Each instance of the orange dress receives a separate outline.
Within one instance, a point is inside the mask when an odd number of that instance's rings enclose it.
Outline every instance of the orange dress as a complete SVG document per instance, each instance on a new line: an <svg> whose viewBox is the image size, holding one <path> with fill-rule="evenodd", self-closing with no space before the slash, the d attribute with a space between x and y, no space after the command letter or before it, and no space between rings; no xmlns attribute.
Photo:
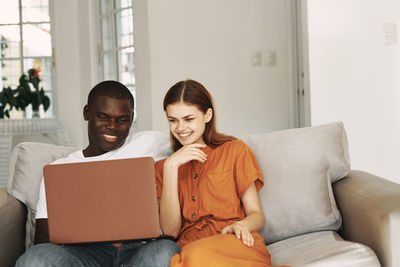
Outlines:
<svg viewBox="0 0 400 267"><path fill-rule="evenodd" d="M172 257L170 266L271 266L270 256L262 238L258 233L253 232L254 246L250 247L245 246L240 239L236 238L234 234L220 234L221 229L244 218L245 212L240 199L248 187L254 182L258 191L263 185L262 174L254 155L248 146L239 140L232 140L214 149L208 146L202 149L208 156L207 162L203 163L196 161L191 161L181 166L178 171L178 192L182 215L182 225L177 243L182 247L181 253ZM158 197L162 195L164 159L156 164L157 189Z"/></svg>

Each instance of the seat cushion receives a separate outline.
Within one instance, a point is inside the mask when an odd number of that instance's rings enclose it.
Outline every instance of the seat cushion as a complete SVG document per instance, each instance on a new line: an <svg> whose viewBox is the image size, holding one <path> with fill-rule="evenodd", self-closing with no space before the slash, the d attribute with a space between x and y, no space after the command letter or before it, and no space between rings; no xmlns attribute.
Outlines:
<svg viewBox="0 0 400 267"><path fill-rule="evenodd" d="M273 266L282 265L317 267L351 267L360 267L358 266L368 267L381 266L374 252L368 247L361 244L343 240L338 234L332 231L322 231L299 236L280 241L267 246L268 249L271 255Z"/></svg>
<svg viewBox="0 0 400 267"><path fill-rule="evenodd" d="M312 232L330 230L338 230L341 224L341 217L336 205L330 184L346 176L350 168L350 162L346 134L342 122L338 122L325 125L286 130L264 134L243 136L242 140L249 145L254 152L264 177L264 187L258 192L262 208L266 218L265 226L260 232L267 244L295 236Z"/></svg>

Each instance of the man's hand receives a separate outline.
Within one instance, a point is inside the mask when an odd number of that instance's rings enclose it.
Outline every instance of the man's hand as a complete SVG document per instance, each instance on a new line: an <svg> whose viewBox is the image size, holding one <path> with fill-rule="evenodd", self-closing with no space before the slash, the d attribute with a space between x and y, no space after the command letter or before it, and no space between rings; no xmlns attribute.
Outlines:
<svg viewBox="0 0 400 267"><path fill-rule="evenodd" d="M48 219L36 219L36 226L35 231L34 244L44 243L48 243L49 241L48 223Z"/></svg>
<svg viewBox="0 0 400 267"><path fill-rule="evenodd" d="M254 246L254 239L247 226L243 221L239 221L227 226L227 227L221 230L221 234L235 234L235 236L239 239L241 239L243 244L250 247Z"/></svg>

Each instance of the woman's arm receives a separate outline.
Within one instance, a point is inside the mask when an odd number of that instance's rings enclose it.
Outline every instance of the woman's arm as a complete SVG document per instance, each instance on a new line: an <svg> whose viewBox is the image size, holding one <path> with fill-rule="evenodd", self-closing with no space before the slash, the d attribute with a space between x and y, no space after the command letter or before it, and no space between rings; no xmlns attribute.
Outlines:
<svg viewBox="0 0 400 267"><path fill-rule="evenodd" d="M221 232L223 234L231 233L235 234L237 238L241 239L243 243L248 246L254 246L254 239L250 232L261 230L264 225L265 220L264 217L259 200L256 188L254 182L247 188L247 189L243 195L241 201L245 211L246 217L242 220L232 224L224 228Z"/></svg>
<svg viewBox="0 0 400 267"><path fill-rule="evenodd" d="M181 220L181 211L178 194L178 170L181 165L193 160L197 160L204 163L207 159L207 155L199 148L206 146L199 144L192 144L183 147L174 153L164 162L163 179L163 187L160 202L160 219L161 227L165 235L174 237L175 238L177 237L181 228L182 221Z"/></svg>

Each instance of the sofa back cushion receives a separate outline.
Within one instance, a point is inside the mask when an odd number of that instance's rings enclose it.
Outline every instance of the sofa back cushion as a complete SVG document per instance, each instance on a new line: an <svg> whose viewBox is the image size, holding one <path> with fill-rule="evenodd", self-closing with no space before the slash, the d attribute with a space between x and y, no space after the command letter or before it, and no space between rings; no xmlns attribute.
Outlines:
<svg viewBox="0 0 400 267"><path fill-rule="evenodd" d="M266 220L265 226L260 232L267 244L298 235L323 230L337 230L341 224L341 216L336 206L331 184L336 181L346 176L350 168L349 154L346 134L342 123L338 122L320 126L292 129L257 135L248 135L240 138L251 147L255 154L263 174L264 180L264 186L259 192L259 196Z"/></svg>
<svg viewBox="0 0 400 267"><path fill-rule="evenodd" d="M58 146L49 144L30 142L24 142L15 146L10 161L10 169L8 183L8 192L27 206L26 238L25 243L26 249L32 245L35 231L35 223L36 207L38 200L40 184L43 174L43 167L59 158L65 157L77 149L72 147Z"/></svg>

